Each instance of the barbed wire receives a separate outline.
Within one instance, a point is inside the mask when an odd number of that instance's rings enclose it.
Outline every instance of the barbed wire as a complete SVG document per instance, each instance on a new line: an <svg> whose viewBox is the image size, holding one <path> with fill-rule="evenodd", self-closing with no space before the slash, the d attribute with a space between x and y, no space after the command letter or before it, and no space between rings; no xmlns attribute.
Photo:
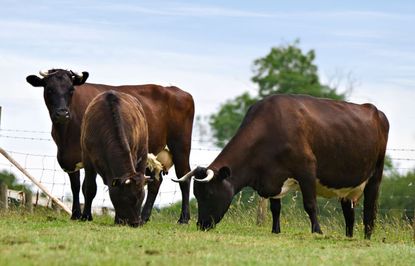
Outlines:
<svg viewBox="0 0 415 266"><path fill-rule="evenodd" d="M1 128L0 131L13 132L31 133L50 134L51 134L51 131L39 131L33 130L17 129L7 129Z"/></svg>
<svg viewBox="0 0 415 266"><path fill-rule="evenodd" d="M46 141L53 141L53 139L51 138L45 138L29 137L16 136L4 135L0 135L0 138L18 139L29 140Z"/></svg>
<svg viewBox="0 0 415 266"><path fill-rule="evenodd" d="M20 136L2 135L1 133L0 137L15 139L37 140L44 141L54 141L52 140L54 139L50 138L26 137ZM0 133L1 131L12 132L33 133L47 134L51 134L51 132L49 131L38 131L34 130L16 129L8 129L0 128ZM415 152L415 148L405 148L394 147L390 148L387 148L387 151L398 151L411 152ZM204 143L208 143L213 144L214 142L213 140L209 140L193 138L191 142ZM199 149L205 149L220 150L220 148L216 147L209 148L205 148L205 147Z"/></svg>

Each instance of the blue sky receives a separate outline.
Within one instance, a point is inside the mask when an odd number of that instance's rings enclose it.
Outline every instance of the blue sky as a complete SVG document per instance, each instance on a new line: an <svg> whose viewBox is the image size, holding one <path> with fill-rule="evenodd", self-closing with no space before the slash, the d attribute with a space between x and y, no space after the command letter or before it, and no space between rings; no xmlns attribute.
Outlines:
<svg viewBox="0 0 415 266"><path fill-rule="evenodd" d="M2 129L26 129L48 131L51 125L43 100L41 89L32 87L25 82L25 77L42 69L57 67L90 72L89 82L112 84L134 84L153 83L178 86L192 94L196 101L196 115L207 115L217 110L221 103L247 90L254 94L257 88L251 81L253 60L268 53L271 47L301 39L300 47L305 51L314 49L321 79L325 82L351 72L356 82L349 100L357 103L372 102L387 114L391 123L389 148L415 148L415 115L413 104L415 97L415 2L411 1L193 1L55 1L48 0L26 1L0 0L0 70L2 81L0 92L0 103L3 107ZM43 152L46 146L35 147L32 143L17 143L9 139L0 138L0 144L12 150L26 150L30 147ZM338 88L342 90L346 84L344 79ZM55 153L51 144L48 153Z"/></svg>

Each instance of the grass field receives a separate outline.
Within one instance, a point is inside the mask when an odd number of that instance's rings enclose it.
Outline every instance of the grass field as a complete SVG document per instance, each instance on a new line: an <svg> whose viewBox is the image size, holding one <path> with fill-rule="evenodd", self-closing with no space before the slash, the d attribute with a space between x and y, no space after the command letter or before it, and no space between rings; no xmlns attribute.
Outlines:
<svg viewBox="0 0 415 266"><path fill-rule="evenodd" d="M378 219L376 230L371 241L363 240L362 223L358 221L355 232L355 237L351 239L344 237L343 221L339 218L330 218L320 219L324 235L311 234L307 218L302 211L287 211L282 214L282 233L278 235L271 234L270 216L262 227L255 225L255 211L232 209L216 229L206 232L197 231L194 216L189 225L176 225L178 212L172 210L155 212L150 222L141 228L132 228L113 225L113 219L108 216L95 217L93 222L70 221L66 215L61 215L40 209L31 215L18 211L11 211L0 214L0 265L176 265L415 265L415 246L412 238L413 232L410 224L397 219Z"/></svg>

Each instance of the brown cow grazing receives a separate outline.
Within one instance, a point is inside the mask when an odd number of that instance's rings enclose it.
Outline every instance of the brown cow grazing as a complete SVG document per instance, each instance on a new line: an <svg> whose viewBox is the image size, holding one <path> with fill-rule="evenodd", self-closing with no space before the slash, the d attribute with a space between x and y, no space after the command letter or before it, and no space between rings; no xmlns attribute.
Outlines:
<svg viewBox="0 0 415 266"><path fill-rule="evenodd" d="M274 95L265 98L250 107L238 131L212 163L206 168L198 167L176 181L185 181L194 176L194 193L198 202L198 228L203 229L210 229L221 220L228 209L234 195L247 185L256 190L261 197L270 198L270 205L273 218L272 233L280 233L280 198L291 189L299 186L302 192L304 208L311 220L311 232L322 233L316 214L316 195L335 196L342 199L341 203L346 223L346 236L353 236L354 216L353 204L364 194L364 217L365 237L369 239L372 233L376 212L377 199L382 176L389 126L386 116L374 106L370 104L359 105L342 101L322 99L299 95Z"/></svg>
<svg viewBox="0 0 415 266"><path fill-rule="evenodd" d="M88 77L88 72L77 73L60 69L53 69L46 72L39 72L43 78L33 75L27 76L27 82L36 87L44 87L44 99L52 121L52 136L58 148L57 158L60 165L69 174L73 196L72 219L77 219L81 218L79 199L80 182L79 171L82 167L81 159L80 136L81 122L87 107L94 97L103 92L111 90L127 93L138 99L142 105L148 122L149 140L148 148L150 153L157 154L167 145L172 155L177 177L181 176L190 171L189 159L194 111L194 103L191 95L175 87L165 87L154 85L113 86L84 83ZM158 179L148 184L148 195L140 217L144 222L148 220L162 180ZM190 217L189 210L189 195L190 181L180 184L182 195L182 209L178 223L187 223Z"/></svg>
<svg viewBox="0 0 415 266"><path fill-rule="evenodd" d="M147 122L140 102L135 98L127 94L110 90L100 94L94 98L86 110L81 127L81 139L82 159L85 169L85 179L84 183L85 205L83 215L84 219L92 220L91 205L97 190L95 178L97 173L103 178L103 182L109 187L109 194L116 213L115 223L128 224L132 226L137 226L141 224L140 213L142 202L145 194L144 187L148 148L148 133Z"/></svg>

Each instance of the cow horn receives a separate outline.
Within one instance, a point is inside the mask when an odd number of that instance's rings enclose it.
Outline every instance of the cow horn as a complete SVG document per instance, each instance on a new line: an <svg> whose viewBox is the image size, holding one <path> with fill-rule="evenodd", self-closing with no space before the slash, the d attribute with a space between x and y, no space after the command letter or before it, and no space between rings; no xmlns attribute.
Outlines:
<svg viewBox="0 0 415 266"><path fill-rule="evenodd" d="M206 172L207 176L205 178L201 179L199 179L195 178L194 180L198 182L206 183L213 179L214 175L214 174L213 170L209 169L208 168Z"/></svg>
<svg viewBox="0 0 415 266"><path fill-rule="evenodd" d="M71 70L70 69L71 74L77 77L78 78L82 78L83 76L82 72L81 74L80 74Z"/></svg>
<svg viewBox="0 0 415 266"><path fill-rule="evenodd" d="M182 182L186 181L193 176L194 172L195 172L196 168L192 170L186 174L182 177L178 179L174 178L171 178L172 181L177 182Z"/></svg>
<svg viewBox="0 0 415 266"><path fill-rule="evenodd" d="M39 72L40 76L45 77L49 76L48 75L48 71L44 71L40 70Z"/></svg>

